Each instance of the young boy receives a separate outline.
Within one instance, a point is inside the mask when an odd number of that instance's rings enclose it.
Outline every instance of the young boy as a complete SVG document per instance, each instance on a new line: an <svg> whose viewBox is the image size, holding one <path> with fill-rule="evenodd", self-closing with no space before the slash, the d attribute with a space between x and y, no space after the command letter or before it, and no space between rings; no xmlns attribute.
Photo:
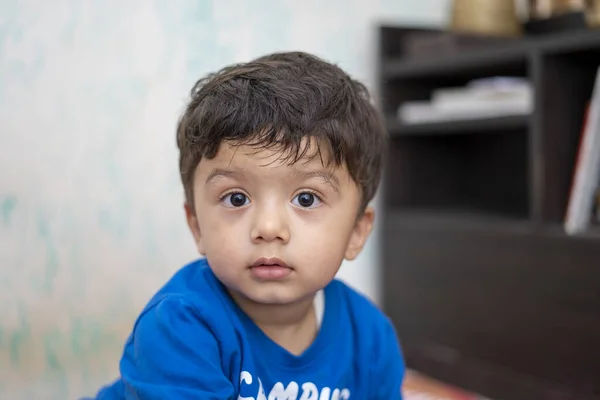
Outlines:
<svg viewBox="0 0 600 400"><path fill-rule="evenodd" d="M375 213L368 204L375 194L380 179L386 132L364 86L347 76L341 69L303 52L271 54L248 63L230 66L197 82L191 93L191 100L178 125L177 141L180 152L180 171L186 197L185 209L187 221L202 259L183 267L150 301L137 320L120 361L121 378L99 392L96 399L198 399L281 400L400 399L404 364L393 326L377 307L334 277L344 259L352 260L359 254L371 230Z"/></svg>

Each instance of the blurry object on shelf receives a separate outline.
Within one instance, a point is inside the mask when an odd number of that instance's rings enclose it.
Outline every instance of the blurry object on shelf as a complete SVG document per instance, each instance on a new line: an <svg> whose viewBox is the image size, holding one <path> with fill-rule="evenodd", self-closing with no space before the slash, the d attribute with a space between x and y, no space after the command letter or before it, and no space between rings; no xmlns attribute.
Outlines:
<svg viewBox="0 0 600 400"><path fill-rule="evenodd" d="M405 35L402 41L402 54L410 58L429 56L441 56L459 53L460 52L484 48L489 49L495 46L499 46L514 43L515 38L503 36L496 36L467 33L439 32L416 32Z"/></svg>
<svg viewBox="0 0 600 400"><path fill-rule="evenodd" d="M477 395L438 381L412 370L408 370L406 376L402 391L405 400L486 400L482 397Z"/></svg>
<svg viewBox="0 0 600 400"><path fill-rule="evenodd" d="M519 36L522 31L521 23L518 16L515 0L454 0L452 6L450 29L454 32L499 36Z"/></svg>
<svg viewBox="0 0 600 400"><path fill-rule="evenodd" d="M584 11L586 4L586 0L554 0L555 6L553 12L556 14L573 12L580 11Z"/></svg>
<svg viewBox="0 0 600 400"><path fill-rule="evenodd" d="M527 19L541 19L550 17L552 13L552 0L527 0L526 6L527 8L526 12L527 16Z"/></svg>
<svg viewBox="0 0 600 400"><path fill-rule="evenodd" d="M596 79L591 101L587 109L582 126L582 131L574 171L564 224L564 228L567 234L574 235L585 233L589 227L592 217L595 203L597 196L598 182L600 182L600 67L596 75Z"/></svg>
<svg viewBox="0 0 600 400"><path fill-rule="evenodd" d="M580 12L584 11L585 5L585 0L529 0L529 7L528 14L531 19L542 19L549 18L553 16L575 12Z"/></svg>
<svg viewBox="0 0 600 400"><path fill-rule="evenodd" d="M401 104L398 109L398 119L404 124L411 124L444 122L509 116L528 115L533 111L533 91L530 83L527 79L512 77L494 77L474 80L463 87L442 88L434 90L429 101L410 101Z"/></svg>
<svg viewBox="0 0 600 400"><path fill-rule="evenodd" d="M524 29L527 35L534 35L554 33L564 31L583 30L588 29L588 24L586 18L586 14L581 11L573 12L556 15L546 18L539 18L529 19L524 25Z"/></svg>
<svg viewBox="0 0 600 400"><path fill-rule="evenodd" d="M586 12L586 17L587 23L591 28L596 28L600 26L600 0L585 0Z"/></svg>
<svg viewBox="0 0 600 400"><path fill-rule="evenodd" d="M589 17L587 3L591 0L529 0L528 9L526 13L528 17L524 25L524 29L526 33L531 35L557 32L571 30L585 29L589 26L587 20Z"/></svg>

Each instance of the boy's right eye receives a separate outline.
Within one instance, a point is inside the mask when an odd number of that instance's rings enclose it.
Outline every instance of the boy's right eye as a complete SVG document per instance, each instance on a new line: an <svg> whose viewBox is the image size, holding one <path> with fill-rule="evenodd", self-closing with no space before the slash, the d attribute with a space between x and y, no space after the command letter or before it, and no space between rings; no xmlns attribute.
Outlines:
<svg viewBox="0 0 600 400"><path fill-rule="evenodd" d="M242 207L249 204L249 199L245 194L238 192L233 192L235 193L230 193L224 196L221 201L226 207L237 208Z"/></svg>

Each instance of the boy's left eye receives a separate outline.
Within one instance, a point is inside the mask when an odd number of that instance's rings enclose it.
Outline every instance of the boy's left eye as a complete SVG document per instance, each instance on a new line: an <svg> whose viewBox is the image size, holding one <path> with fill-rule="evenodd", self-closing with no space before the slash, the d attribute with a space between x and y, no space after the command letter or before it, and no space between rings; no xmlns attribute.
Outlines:
<svg viewBox="0 0 600 400"><path fill-rule="evenodd" d="M292 202L293 204L302 208L313 208L318 206L322 203L318 196L313 193L309 192L302 192L295 197Z"/></svg>
<svg viewBox="0 0 600 400"><path fill-rule="evenodd" d="M243 193L237 192L233 192L235 193L230 193L223 197L221 201L224 205L230 208L237 208L242 207L249 204L249 200L247 196Z"/></svg>

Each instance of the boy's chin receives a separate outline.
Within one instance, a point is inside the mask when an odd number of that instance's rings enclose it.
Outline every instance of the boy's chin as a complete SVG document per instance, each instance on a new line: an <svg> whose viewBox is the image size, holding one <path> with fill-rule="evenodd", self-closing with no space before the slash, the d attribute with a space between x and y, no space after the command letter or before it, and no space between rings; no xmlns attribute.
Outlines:
<svg viewBox="0 0 600 400"><path fill-rule="evenodd" d="M316 292L317 291L291 291L287 288L282 287L280 288L259 288L256 290L240 291L242 299L258 306L290 306L302 303L305 301L312 301Z"/></svg>

